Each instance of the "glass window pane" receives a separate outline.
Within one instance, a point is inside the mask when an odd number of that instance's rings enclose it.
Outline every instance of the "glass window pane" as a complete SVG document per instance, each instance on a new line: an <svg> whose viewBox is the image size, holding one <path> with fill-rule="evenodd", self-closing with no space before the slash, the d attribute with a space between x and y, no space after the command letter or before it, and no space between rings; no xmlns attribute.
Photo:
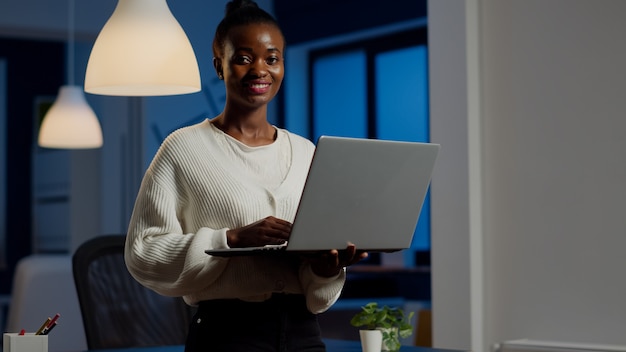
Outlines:
<svg viewBox="0 0 626 352"><path fill-rule="evenodd" d="M376 95L377 134L378 138L424 142L429 141L428 90L427 49L422 45L403 49L391 51L377 55L375 60L376 70Z"/></svg>
<svg viewBox="0 0 626 352"><path fill-rule="evenodd" d="M366 54L360 51L325 56L314 61L313 68L313 97L314 103L313 126L313 136L315 141L321 134L351 137L367 137L366 70Z"/></svg>
<svg viewBox="0 0 626 352"><path fill-rule="evenodd" d="M429 142L428 84L427 51L424 45L381 53L375 57L376 77L376 122L378 139L386 139L425 142ZM430 198L429 193L425 200L411 247L416 250L428 250L430 246Z"/></svg>

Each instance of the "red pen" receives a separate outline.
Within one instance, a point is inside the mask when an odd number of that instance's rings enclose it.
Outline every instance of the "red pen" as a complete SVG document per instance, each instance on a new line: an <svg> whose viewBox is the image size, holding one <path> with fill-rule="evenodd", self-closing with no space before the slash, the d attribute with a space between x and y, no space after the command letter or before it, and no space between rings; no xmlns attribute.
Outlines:
<svg viewBox="0 0 626 352"><path fill-rule="evenodd" d="M46 329L50 329L56 322L57 320L60 316L60 315L58 312L51 320L46 327Z"/></svg>

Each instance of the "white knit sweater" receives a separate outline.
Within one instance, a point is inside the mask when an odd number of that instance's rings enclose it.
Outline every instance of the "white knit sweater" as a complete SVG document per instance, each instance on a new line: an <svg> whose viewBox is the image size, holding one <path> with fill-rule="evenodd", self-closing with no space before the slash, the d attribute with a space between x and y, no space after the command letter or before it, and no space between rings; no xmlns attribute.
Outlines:
<svg viewBox="0 0 626 352"><path fill-rule="evenodd" d="M125 252L125 260L130 273L142 284L164 295L183 296L186 302L192 305L204 300L227 298L238 298L250 301L263 301L275 292L305 294L309 311L317 314L326 310L339 298L345 279L345 271L332 278L324 278L314 275L309 265L299 260L266 256L248 256L225 258L208 256L204 251L210 248L227 248L226 233L228 229L244 226L270 215L287 220L293 221L315 146L308 140L280 128L276 142L292 150L282 150L280 154L287 157L283 183L264 184L250 169L237 162L224 148L224 138L230 138L206 120L196 125L179 129L166 138L146 172L139 191L129 226Z"/></svg>

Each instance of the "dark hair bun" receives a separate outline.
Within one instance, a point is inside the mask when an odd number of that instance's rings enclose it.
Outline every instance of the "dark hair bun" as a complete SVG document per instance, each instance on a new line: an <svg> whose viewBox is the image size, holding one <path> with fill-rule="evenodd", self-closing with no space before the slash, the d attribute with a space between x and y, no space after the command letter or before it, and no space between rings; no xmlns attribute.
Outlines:
<svg viewBox="0 0 626 352"><path fill-rule="evenodd" d="M227 16L240 9L247 8L259 8L256 2L251 0L232 0L226 4L225 13L226 17Z"/></svg>
<svg viewBox="0 0 626 352"><path fill-rule="evenodd" d="M258 24L269 24L281 30L275 18L270 14L259 7L255 1L251 0L231 0L226 4L224 17L217 26L213 42L214 57L219 57L222 55L224 44L230 30L234 27L243 25Z"/></svg>

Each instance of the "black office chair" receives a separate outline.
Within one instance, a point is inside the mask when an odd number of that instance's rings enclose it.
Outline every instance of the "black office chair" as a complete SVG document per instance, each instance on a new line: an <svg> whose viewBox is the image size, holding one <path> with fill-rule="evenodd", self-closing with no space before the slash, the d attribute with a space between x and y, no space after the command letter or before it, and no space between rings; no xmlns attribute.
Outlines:
<svg viewBox="0 0 626 352"><path fill-rule="evenodd" d="M193 308L185 304L182 299L163 296L139 284L129 273L124 263L124 235L107 235L93 238L82 244L73 255L73 274L89 350L151 346L174 345L184 344L189 324L193 315Z"/></svg>

